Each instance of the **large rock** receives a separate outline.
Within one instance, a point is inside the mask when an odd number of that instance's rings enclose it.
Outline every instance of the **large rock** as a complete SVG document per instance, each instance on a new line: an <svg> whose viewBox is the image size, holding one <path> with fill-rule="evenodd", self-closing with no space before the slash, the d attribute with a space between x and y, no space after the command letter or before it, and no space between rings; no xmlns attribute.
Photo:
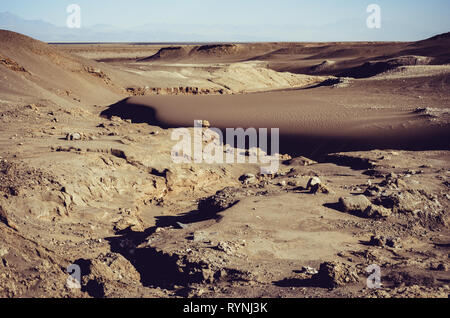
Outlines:
<svg viewBox="0 0 450 318"><path fill-rule="evenodd" d="M237 203L243 195L239 189L231 187L227 187L222 190L218 191L215 195L204 199L199 202L198 206L198 210L202 212L209 213L215 213L223 211L227 209Z"/></svg>
<svg viewBox="0 0 450 318"><path fill-rule="evenodd" d="M88 260L81 259L76 261L75 264L79 265L81 269L82 281L81 280L82 290L88 292L90 296L98 298L108 297L114 297L120 289L127 285L135 286L136 282L140 281L141 277L134 266L124 257L120 254L114 253L106 253L98 256L97 258Z"/></svg>
<svg viewBox="0 0 450 318"><path fill-rule="evenodd" d="M343 263L333 262L325 262L320 265L318 273L313 277L316 282L322 287L333 288L339 287L351 283L355 283L359 280L357 272L355 268L349 265Z"/></svg>
<svg viewBox="0 0 450 318"><path fill-rule="evenodd" d="M366 196L362 195L357 196L341 197L339 200L340 209L344 212L351 213L360 217L367 218L385 218L391 215L392 211L382 206L374 205L368 200Z"/></svg>
<svg viewBox="0 0 450 318"><path fill-rule="evenodd" d="M347 212L354 213L359 215L363 215L365 210L371 206L372 204L367 198L366 196L362 195L357 195L359 196L355 196L343 197L339 198L339 204L343 212Z"/></svg>

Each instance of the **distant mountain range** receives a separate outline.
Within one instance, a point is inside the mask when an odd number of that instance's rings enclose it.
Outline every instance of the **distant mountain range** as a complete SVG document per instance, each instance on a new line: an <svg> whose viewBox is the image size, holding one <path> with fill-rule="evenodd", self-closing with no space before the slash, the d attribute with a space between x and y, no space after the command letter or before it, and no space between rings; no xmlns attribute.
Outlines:
<svg viewBox="0 0 450 318"><path fill-rule="evenodd" d="M27 20L8 12L2 12L0 16L0 29L5 29L24 34L45 42L218 42L289 41L393 41L397 40L410 41L426 38L441 32L437 30L425 30L416 26L399 26L393 22L385 21L381 29L368 29L365 25L365 20L350 19L317 27L311 27L299 25L289 25L281 26L277 25L251 26L221 25L199 25L147 24L137 27L125 29L109 25L97 25L73 29L59 26L40 20Z"/></svg>

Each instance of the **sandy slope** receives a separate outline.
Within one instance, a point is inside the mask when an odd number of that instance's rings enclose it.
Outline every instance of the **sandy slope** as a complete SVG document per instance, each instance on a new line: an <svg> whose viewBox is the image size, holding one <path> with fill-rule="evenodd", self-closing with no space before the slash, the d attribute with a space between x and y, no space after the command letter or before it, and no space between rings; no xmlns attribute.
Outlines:
<svg viewBox="0 0 450 318"><path fill-rule="evenodd" d="M179 50L159 51L163 47L126 45L48 45L12 32L0 31L0 297L377 297L448 297L449 266L448 253L449 164L448 137L449 82L448 59L448 34L416 43L268 43L227 45L189 45ZM288 154L282 155L278 174L260 175L259 164L235 164L173 163L171 156L173 128L191 125L193 119L203 119L218 127L280 127L284 149L293 155L309 153L321 162ZM367 265L381 265L383 288L375 290L366 288ZM67 288L67 265L79 264L82 275L82 290ZM356 70L369 72L358 79L336 79L331 76ZM416 65L417 58L404 56L424 56L432 65ZM319 177L322 184L308 187L310 177ZM347 149L360 151L333 154Z"/></svg>

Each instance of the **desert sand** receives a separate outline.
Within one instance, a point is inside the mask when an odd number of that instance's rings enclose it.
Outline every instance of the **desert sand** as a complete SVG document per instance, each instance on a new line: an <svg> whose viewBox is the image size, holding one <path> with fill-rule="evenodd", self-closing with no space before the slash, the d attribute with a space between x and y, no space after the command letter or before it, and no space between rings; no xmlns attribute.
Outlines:
<svg viewBox="0 0 450 318"><path fill-rule="evenodd" d="M0 30L0 297L382 297L449 297L450 115L450 37L448 33L418 42L262 43L138 44L47 44L8 30ZM175 163L171 158L172 133L182 126L192 132L194 120L202 120L217 128L280 128L279 171L269 175L261 174L258 163ZM382 285L371 289L367 284L368 265L380 266ZM80 266L82 288L70 288L67 283L71 263ZM247 155L248 149L235 149Z"/></svg>

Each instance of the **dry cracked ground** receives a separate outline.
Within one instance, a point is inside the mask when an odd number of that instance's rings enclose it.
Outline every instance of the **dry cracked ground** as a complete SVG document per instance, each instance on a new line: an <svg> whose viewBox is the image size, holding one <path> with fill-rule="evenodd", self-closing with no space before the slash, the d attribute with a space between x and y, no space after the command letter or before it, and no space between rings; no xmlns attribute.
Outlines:
<svg viewBox="0 0 450 318"><path fill-rule="evenodd" d="M0 297L374 297L449 297L449 258L450 154L448 150L414 151L391 149L334 153L312 159L282 155L279 173L261 176L258 164L174 164L171 158L171 130L116 117L106 118L99 116L110 105L128 96L149 93L217 94L274 89L319 83L334 75L285 75L256 63L220 66L214 61L194 74L195 65L175 61L166 68L140 60L147 55L159 58L168 52L145 46L66 48L54 47L8 31L1 31L0 70ZM445 69L428 82L429 100L448 106L449 72ZM381 288L368 288L366 267L374 264L380 267ZM68 268L73 263L81 269L81 289L68 287ZM319 93L371 84L365 79L354 79L344 87L321 87ZM255 85L243 86L242 76L261 76ZM200 49L229 57L229 47ZM273 45L259 49L259 56L282 49ZM406 78L396 76L417 86L417 75ZM419 87L422 98L427 98L427 87ZM438 96L433 95L436 81L439 85ZM146 84L152 79L162 85ZM412 109L422 105L420 100Z"/></svg>

